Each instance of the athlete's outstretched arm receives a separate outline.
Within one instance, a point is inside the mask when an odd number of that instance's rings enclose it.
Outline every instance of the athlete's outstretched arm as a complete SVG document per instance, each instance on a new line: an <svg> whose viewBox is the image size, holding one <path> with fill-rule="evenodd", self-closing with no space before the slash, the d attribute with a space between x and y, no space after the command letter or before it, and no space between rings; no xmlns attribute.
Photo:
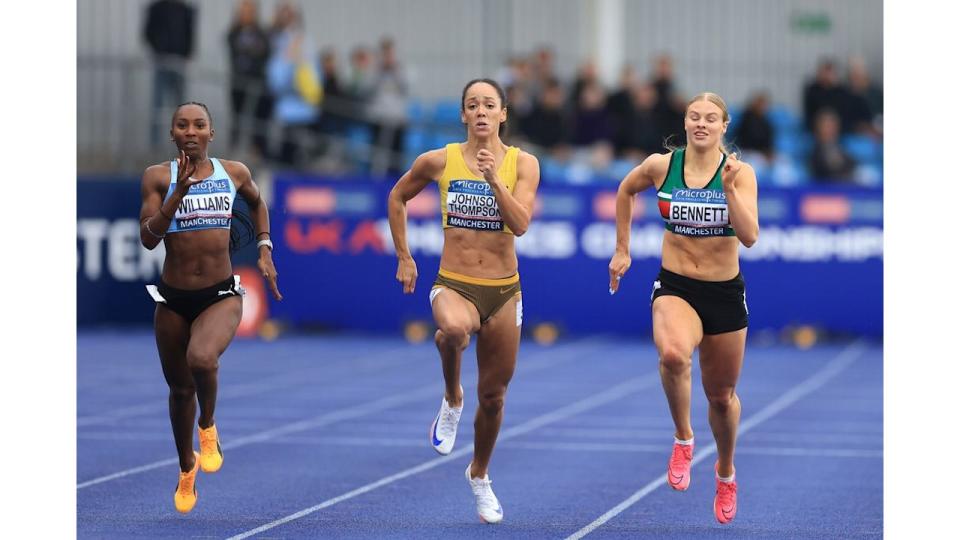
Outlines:
<svg viewBox="0 0 960 540"><path fill-rule="evenodd" d="M403 292L408 295L414 292L417 275L417 268L409 249L406 234L406 226L407 220L406 203L418 194L443 171L446 161L445 149L430 151L422 154L416 159L411 167L397 182L390 192L388 199L388 219L398 261L397 279L403 286Z"/></svg>
<svg viewBox="0 0 960 540"><path fill-rule="evenodd" d="M637 193L655 185L655 179L664 175L670 159L669 154L664 155L654 154L645 159L640 165L631 170L621 182L619 186L616 198L616 243L615 252L609 265L610 282L609 287L610 294L614 294L618 289L620 280L632 264L629 250L630 234L634 204L634 198Z"/></svg>
<svg viewBox="0 0 960 540"><path fill-rule="evenodd" d="M270 236L270 228L268 208L266 203L262 199L260 191L246 165L240 162L232 161L224 161L223 163L232 178L236 179L238 184L237 193L244 198L250 209L256 235L255 237L258 241ZM258 248L259 256L257 265L261 274L268 283L271 291L276 300L282 300L282 295L278 288L277 281L278 273L275 268L272 258L272 249L265 245Z"/></svg>
<svg viewBox="0 0 960 540"><path fill-rule="evenodd" d="M517 158L517 182L512 194L500 180L496 172L496 167L493 154L486 149L478 151L478 166L493 192L504 223L508 226L515 236L522 236L528 228L532 218L534 202L540 178L539 162L535 156L521 151Z"/></svg>
<svg viewBox="0 0 960 540"><path fill-rule="evenodd" d="M749 164L740 161L733 155L729 155L721 173L729 214L729 221L741 243L749 249L757 240L759 235L756 171Z"/></svg>

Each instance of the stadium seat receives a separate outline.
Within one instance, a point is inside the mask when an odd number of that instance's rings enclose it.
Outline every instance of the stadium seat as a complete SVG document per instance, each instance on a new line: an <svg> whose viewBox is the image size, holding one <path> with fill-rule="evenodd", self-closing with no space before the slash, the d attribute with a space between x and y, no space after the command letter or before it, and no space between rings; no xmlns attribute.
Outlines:
<svg viewBox="0 0 960 540"><path fill-rule="evenodd" d="M873 139L869 137L861 135L847 135L841 138L841 143L844 149L859 163L876 167L882 165L882 145Z"/></svg>
<svg viewBox="0 0 960 540"><path fill-rule="evenodd" d="M768 117L776 132L787 131L799 131L802 127L801 119L791 108L784 105L775 104L770 106L768 113Z"/></svg>
<svg viewBox="0 0 960 540"><path fill-rule="evenodd" d="M794 129L781 129L776 131L775 135L774 144L775 149L778 153L785 154L798 161L804 161L812 148L813 142L810 135L801 131Z"/></svg>
<svg viewBox="0 0 960 540"><path fill-rule="evenodd" d="M412 99L408 102L407 111L408 121L410 125L419 125L425 123L428 119L428 112L426 107L422 101L414 99Z"/></svg>
<svg viewBox="0 0 960 540"><path fill-rule="evenodd" d="M456 100L444 99L437 101L434 106L432 118L433 122L442 125L460 124L460 102Z"/></svg>

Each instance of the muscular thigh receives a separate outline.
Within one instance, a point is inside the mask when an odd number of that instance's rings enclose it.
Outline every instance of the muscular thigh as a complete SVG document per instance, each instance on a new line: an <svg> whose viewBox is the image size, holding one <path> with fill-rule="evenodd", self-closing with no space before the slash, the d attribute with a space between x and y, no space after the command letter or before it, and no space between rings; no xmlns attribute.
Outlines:
<svg viewBox="0 0 960 540"><path fill-rule="evenodd" d="M521 300L521 295L515 295L502 306L480 329L477 339L477 346L478 368L482 385L486 377L494 383L505 384L511 379L515 369L521 334L520 320L517 314L518 304Z"/></svg>
<svg viewBox="0 0 960 540"><path fill-rule="evenodd" d="M157 348L165 378L169 384L189 384L191 380L186 361L186 352L190 337L190 326L184 318L161 303L156 305L155 312L154 325Z"/></svg>
<svg viewBox="0 0 960 540"><path fill-rule="evenodd" d="M652 310L654 342L660 352L667 348L676 348L691 354L704 337L701 321L695 310L681 297L665 295L654 298Z"/></svg>
<svg viewBox="0 0 960 540"><path fill-rule="evenodd" d="M456 291L445 287L440 287L431 290L431 295L435 295L431 303L432 310L436 326L441 329L453 327L465 328L470 335L480 330L480 320L478 311L474 305Z"/></svg>
<svg viewBox="0 0 960 540"><path fill-rule="evenodd" d="M744 356L747 328L736 331L704 336L703 340L700 345L700 358L701 372L704 386L707 391L735 387L741 371Z"/></svg>
<svg viewBox="0 0 960 540"><path fill-rule="evenodd" d="M194 321L191 327L191 338L187 351L207 355L212 354L218 356L223 353L233 338L239 325L242 314L242 299L238 297L232 297L220 301L206 308Z"/></svg>

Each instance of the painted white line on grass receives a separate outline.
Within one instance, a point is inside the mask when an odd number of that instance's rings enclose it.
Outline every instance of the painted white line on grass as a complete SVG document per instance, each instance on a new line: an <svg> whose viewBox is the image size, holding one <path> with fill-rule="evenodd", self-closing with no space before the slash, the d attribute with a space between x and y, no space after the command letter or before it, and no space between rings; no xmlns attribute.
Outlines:
<svg viewBox="0 0 960 540"><path fill-rule="evenodd" d="M867 347L862 340L858 340L847 347L820 370L812 376L783 394L777 399L740 424L738 434L739 436L772 417L797 401L820 388L849 366L862 354ZM586 526L569 536L566 540L577 540L589 534L639 501L665 483L665 475L661 475ZM716 452L716 445L712 444L696 455L692 461L691 466L697 464Z"/></svg>
<svg viewBox="0 0 960 540"><path fill-rule="evenodd" d="M416 401L440 394L442 387L438 384L431 384L411 391L397 394L361 405L344 408L312 418L291 423L272 429L259 432L222 444L222 448L226 450L266 441L272 438L321 427L345 420L352 419L387 410L393 407ZM595 340L587 339L572 343L573 349L559 354L554 350L539 351L545 358L539 362L526 362L523 373L529 373L557 366L565 361L582 357L578 346ZM174 457L139 466L89 480L78 484L77 490L177 463L179 458Z"/></svg>
<svg viewBox="0 0 960 540"><path fill-rule="evenodd" d="M615 401L643 389L659 383L660 379L658 372L632 379L594 395L546 414L534 418L500 433L498 443L530 432L544 426ZM240 540L266 531L353 498L406 478L437 467L469 454L474 450L471 444L440 458L436 458L416 466L404 470L274 521L231 537L229 540Z"/></svg>

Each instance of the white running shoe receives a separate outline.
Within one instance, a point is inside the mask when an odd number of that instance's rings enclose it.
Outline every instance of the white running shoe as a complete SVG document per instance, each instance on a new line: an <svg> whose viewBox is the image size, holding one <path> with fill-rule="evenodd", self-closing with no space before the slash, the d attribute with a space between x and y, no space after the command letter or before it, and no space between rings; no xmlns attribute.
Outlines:
<svg viewBox="0 0 960 540"><path fill-rule="evenodd" d="M447 455L452 451L455 441L459 422L463 408L463 406L457 407L450 407L444 397L440 409L430 428L430 439L431 445L440 455Z"/></svg>
<svg viewBox="0 0 960 540"><path fill-rule="evenodd" d="M491 486L492 482L487 474L483 479L473 479L470 474L472 462L466 469L465 474L466 478L470 485L476 500L478 514L481 520L486 523L499 523L503 518L503 509L493 491Z"/></svg>

